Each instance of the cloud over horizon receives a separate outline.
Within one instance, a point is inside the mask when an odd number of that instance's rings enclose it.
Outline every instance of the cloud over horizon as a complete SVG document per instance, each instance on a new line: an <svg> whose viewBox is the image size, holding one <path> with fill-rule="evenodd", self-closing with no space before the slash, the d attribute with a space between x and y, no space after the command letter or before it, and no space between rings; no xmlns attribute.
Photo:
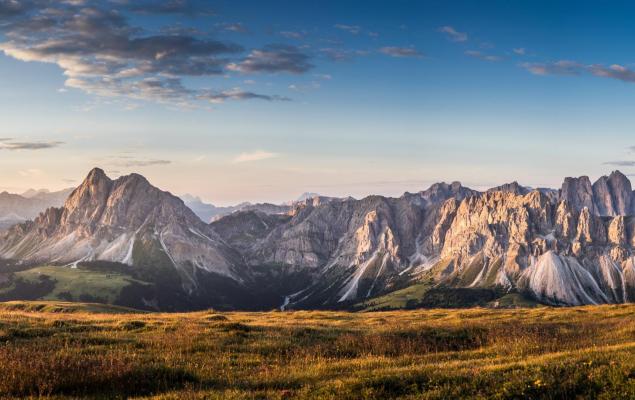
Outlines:
<svg viewBox="0 0 635 400"><path fill-rule="evenodd" d="M61 146L65 143L61 141L17 141L11 138L0 138L0 150L7 150L11 151L24 150L36 150L49 149Z"/></svg>
<svg viewBox="0 0 635 400"><path fill-rule="evenodd" d="M622 167L630 167L635 166L635 161L623 160L619 160L621 161L608 161L603 163L603 165L608 165Z"/></svg>
<svg viewBox="0 0 635 400"><path fill-rule="evenodd" d="M233 163L239 163L259 161L278 157L277 153L270 152L262 150L258 150L250 152L243 152L233 159Z"/></svg>
<svg viewBox="0 0 635 400"><path fill-rule="evenodd" d="M119 165L126 167L142 167L160 165L167 165L173 163L169 160L157 159L151 159L149 160L132 160L123 162Z"/></svg>

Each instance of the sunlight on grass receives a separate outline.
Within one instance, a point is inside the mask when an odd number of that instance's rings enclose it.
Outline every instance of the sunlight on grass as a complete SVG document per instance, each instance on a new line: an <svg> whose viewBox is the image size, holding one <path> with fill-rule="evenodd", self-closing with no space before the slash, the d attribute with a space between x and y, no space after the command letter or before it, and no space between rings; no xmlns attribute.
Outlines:
<svg viewBox="0 0 635 400"><path fill-rule="evenodd" d="M67 303L31 303L13 302L0 304L0 397L20 397L91 398L131 397L161 399L200 398L237 399L250 398L303 398L307 399L410 398L438 399L464 397L525 398L574 398L579 397L622 398L635 396L635 324L632 319L635 306L626 305L572 308L425 310L355 313L316 311L253 313L221 313L213 311L178 314L135 313L126 309Z"/></svg>

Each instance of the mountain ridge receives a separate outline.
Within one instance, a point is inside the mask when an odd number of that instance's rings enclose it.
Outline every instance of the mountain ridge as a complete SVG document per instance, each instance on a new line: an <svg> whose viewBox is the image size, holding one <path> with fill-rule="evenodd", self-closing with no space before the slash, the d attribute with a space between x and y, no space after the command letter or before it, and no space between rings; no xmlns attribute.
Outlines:
<svg viewBox="0 0 635 400"><path fill-rule="evenodd" d="M635 240L634 195L628 178L617 170L591 184L588 177L566 178L560 190L526 188L515 182L482 192L463 187L459 182L435 184L425 190L395 198L374 195L362 199L313 197L296 203L283 214L255 208L244 208L206 224L180 199L151 185L142 175L132 174L111 181L101 169L93 169L60 208L50 208L33 220L13 227L0 237L0 257L32 263L52 263L77 267L78 263L111 262L129 266L130 271L164 271L184 298L197 297L199 306L216 306L220 298L229 309L243 303L235 296L251 297L255 304L277 304L286 308L346 308L424 281L453 294L459 289L488 291L494 297L515 291L549 305L571 305L624 302L635 298Z"/></svg>

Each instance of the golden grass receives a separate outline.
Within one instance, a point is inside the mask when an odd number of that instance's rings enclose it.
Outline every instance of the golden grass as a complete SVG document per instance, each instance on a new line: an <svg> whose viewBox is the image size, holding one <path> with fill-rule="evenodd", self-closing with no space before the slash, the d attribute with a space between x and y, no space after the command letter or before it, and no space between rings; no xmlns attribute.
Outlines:
<svg viewBox="0 0 635 400"><path fill-rule="evenodd" d="M317 399L401 398L408 399L482 398L635 398L635 305L499 310L479 309L457 310L427 310L356 313L313 311L254 313L219 313L214 311L174 314L120 313L125 310L55 303L11 303L0 306L0 397L204 399L281 399L294 398Z"/></svg>

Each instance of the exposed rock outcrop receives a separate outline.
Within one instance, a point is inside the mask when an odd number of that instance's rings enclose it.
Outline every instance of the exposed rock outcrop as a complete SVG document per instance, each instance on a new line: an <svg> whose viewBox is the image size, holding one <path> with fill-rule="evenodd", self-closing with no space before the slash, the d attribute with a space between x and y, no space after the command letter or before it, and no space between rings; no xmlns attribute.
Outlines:
<svg viewBox="0 0 635 400"><path fill-rule="evenodd" d="M635 195L632 190L631 183L625 175L618 171L614 171L608 176L601 176L592 186L588 177L584 176L577 178L566 178L562 186L560 200L566 200L575 210L581 210L586 207L593 214L604 216L631 215L635 213Z"/></svg>
<svg viewBox="0 0 635 400"><path fill-rule="evenodd" d="M314 197L293 204L286 213L270 213L249 209L232 213L210 224L204 223L177 198L150 185L144 177L134 174L111 181L100 169L94 169L61 208L50 208L32 221L11 228L0 240L0 257L24 260L73 264L83 260L108 260L143 268L165 267L177 270L185 288L193 293L207 281L201 279L201 272L219 275L258 294L267 285L279 291L267 296L284 298L285 307L336 307L354 303L424 280L443 287L522 291L547 304L568 305L623 302L635 298L635 223L633 194L629 180L618 171L591 184L588 177L566 179L560 192L546 189L531 190L514 182L482 193L455 184L434 184L427 190L394 198L370 196L360 200ZM236 300L223 297L224 303Z"/></svg>
<svg viewBox="0 0 635 400"><path fill-rule="evenodd" d="M74 264L81 261L104 260L139 266L149 264L156 268L167 267L176 269L182 277L184 285L191 289L197 286L194 270L199 269L240 280L240 272L234 268L235 251L226 246L213 230L194 215L180 199L154 187L141 175L134 174L114 180L109 179L102 170L96 168L90 172L82 184L72 192L62 208L50 208L34 220L12 228L3 236L0 248L0 255L4 258L24 260L32 262L49 262Z"/></svg>

